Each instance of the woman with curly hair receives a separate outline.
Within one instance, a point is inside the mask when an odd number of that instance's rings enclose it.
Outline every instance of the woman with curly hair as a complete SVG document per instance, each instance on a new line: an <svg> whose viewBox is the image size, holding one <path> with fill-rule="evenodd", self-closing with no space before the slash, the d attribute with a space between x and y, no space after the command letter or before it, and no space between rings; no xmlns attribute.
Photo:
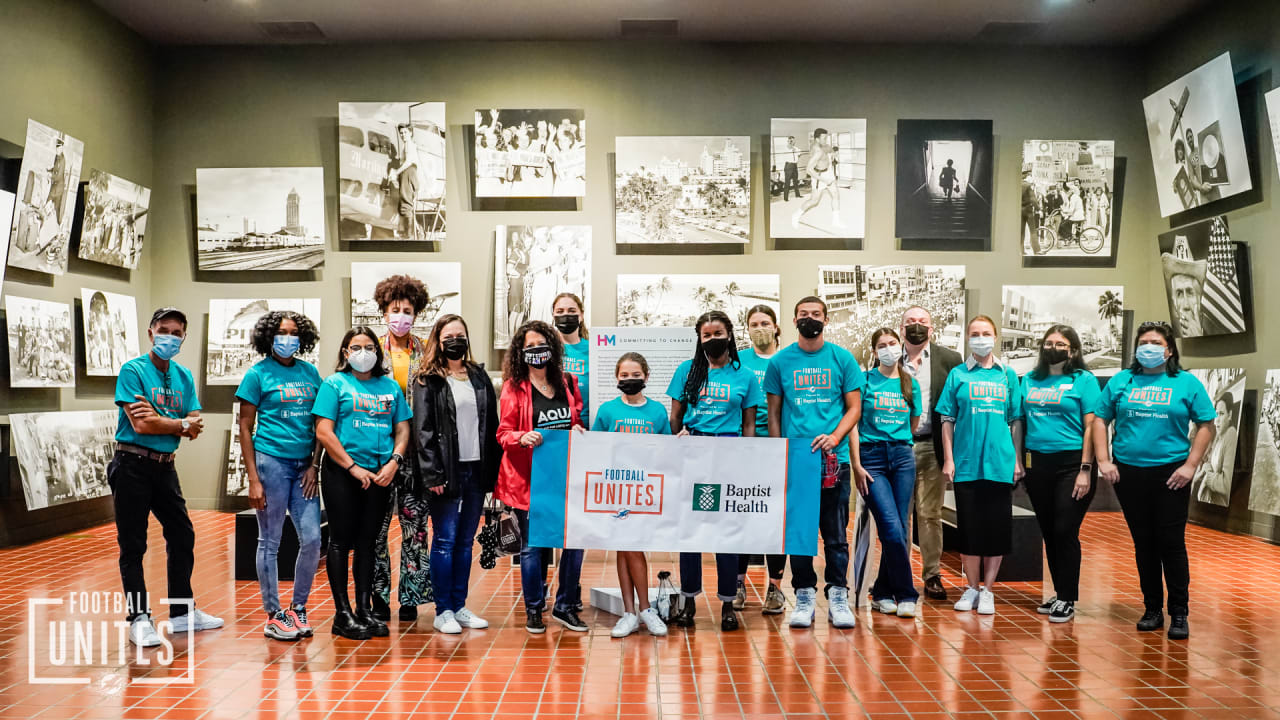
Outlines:
<svg viewBox="0 0 1280 720"><path fill-rule="evenodd" d="M320 452L312 422L311 409L322 380L315 366L295 356L313 350L319 340L315 324L303 314L291 311L271 311L260 317L252 332L252 347L264 357L248 369L235 395L240 401L239 435L248 480L250 505L256 510L259 530L256 564L263 605L268 616L264 636L289 642L312 634L305 609L319 562L321 541L317 472ZM277 560L286 511L293 519L299 542L291 604L283 609L279 602Z"/></svg>
<svg viewBox="0 0 1280 720"><path fill-rule="evenodd" d="M402 538L398 595L400 621L413 622L417 617L417 606L433 600L428 543L429 502L423 493L413 491L412 468L405 466L393 486L393 496L377 540L374 579L373 610L375 617L384 622L390 621L390 558L387 540L393 513L399 515ZM425 310L429 302L428 290L421 280L407 275L393 275L382 280L375 286L374 297L388 327L388 332L378 338L383 354L383 369L394 379L408 400L408 385L412 369L417 367L426 353L425 343L412 332L415 318Z"/></svg>

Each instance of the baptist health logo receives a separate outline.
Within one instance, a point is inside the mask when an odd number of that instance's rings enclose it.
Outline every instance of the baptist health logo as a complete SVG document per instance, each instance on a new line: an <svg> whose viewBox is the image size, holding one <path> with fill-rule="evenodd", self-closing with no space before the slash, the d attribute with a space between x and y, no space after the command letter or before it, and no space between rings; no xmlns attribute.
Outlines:
<svg viewBox="0 0 1280 720"><path fill-rule="evenodd" d="M692 509L695 511L716 511L720 508L721 490L720 484L711 484L695 483L693 487L693 502Z"/></svg>
<svg viewBox="0 0 1280 720"><path fill-rule="evenodd" d="M28 603L28 682L32 684L55 685L84 685L92 682L87 671L128 666L132 669L181 667L174 665L179 656L172 641L183 635L171 636L172 625L168 620L154 623L161 644L153 650L136 646L128 639L130 623L122 619L129 607L124 593L74 592L62 597L29 598ZM176 673L155 673L154 677L140 676L130 678L130 684L147 685L194 685L194 626L186 631L185 668ZM189 613L194 610L194 599L160 599L160 605L186 605Z"/></svg>

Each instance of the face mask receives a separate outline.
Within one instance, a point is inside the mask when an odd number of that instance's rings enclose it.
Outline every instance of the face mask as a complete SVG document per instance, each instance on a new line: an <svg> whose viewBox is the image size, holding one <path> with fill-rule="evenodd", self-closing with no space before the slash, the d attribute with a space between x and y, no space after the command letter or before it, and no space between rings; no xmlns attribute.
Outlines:
<svg viewBox="0 0 1280 720"><path fill-rule="evenodd" d="M977 357L982 358L986 357L991 354L995 345L995 341L994 337L986 336L969 337L969 344L971 352Z"/></svg>
<svg viewBox="0 0 1280 720"><path fill-rule="evenodd" d="M536 345L523 348L523 358L526 364L531 367L537 369L545 368L549 364L551 357L551 348L547 345Z"/></svg>
<svg viewBox="0 0 1280 720"><path fill-rule="evenodd" d="M638 378L631 378L618 381L617 387L620 392L625 395L634 395L641 392L646 386L646 380Z"/></svg>
<svg viewBox="0 0 1280 720"><path fill-rule="evenodd" d="M1138 361L1144 368L1151 369L1158 368L1166 362L1166 348L1162 345L1151 343L1145 343L1138 346L1135 355Z"/></svg>
<svg viewBox="0 0 1280 720"><path fill-rule="evenodd" d="M153 350L158 357L166 361L171 359L179 353L183 339L175 335L162 334L153 336Z"/></svg>
<svg viewBox="0 0 1280 720"><path fill-rule="evenodd" d="M1045 361L1051 365L1063 363L1069 358L1070 351L1066 349L1052 348L1042 349L1042 356Z"/></svg>
<svg viewBox="0 0 1280 720"><path fill-rule="evenodd" d="M558 331L564 334L571 334L577 331L580 326L580 316L576 314L566 314L553 317L553 321Z"/></svg>
<svg viewBox="0 0 1280 720"><path fill-rule="evenodd" d="M815 318L809 317L805 317L797 320L796 325L798 331L801 336L807 339L812 339L816 338L822 333L825 326L823 322Z"/></svg>
<svg viewBox="0 0 1280 720"><path fill-rule="evenodd" d="M414 317L407 313L393 313L388 320L388 326L392 333L398 337L403 336L411 330L413 323Z"/></svg>
<svg viewBox="0 0 1280 720"><path fill-rule="evenodd" d="M300 347L300 337L291 335L276 335L273 341L273 352L278 356L284 358L291 358L296 354Z"/></svg>
<svg viewBox="0 0 1280 720"><path fill-rule="evenodd" d="M876 350L876 354L879 361L882 366L890 366L894 365L901 359L902 355L901 346L893 345L895 346L887 346Z"/></svg>
<svg viewBox="0 0 1280 720"><path fill-rule="evenodd" d="M709 358L720 358L728 351L730 340L726 337L716 337L701 342L703 353Z"/></svg>
<svg viewBox="0 0 1280 720"><path fill-rule="evenodd" d="M469 346L469 340L465 337L460 336L446 339L442 341L441 346L443 355L450 360L459 360L466 356Z"/></svg>
<svg viewBox="0 0 1280 720"><path fill-rule="evenodd" d="M377 361L377 356L375 352L365 349L361 349L354 352L349 353L347 359L349 364L355 371L363 373L371 371Z"/></svg>
<svg viewBox="0 0 1280 720"><path fill-rule="evenodd" d="M923 324L913 323L905 327L904 336L907 342L916 345L924 344L929 338L929 328Z"/></svg>
<svg viewBox="0 0 1280 720"><path fill-rule="evenodd" d="M776 336L773 331L763 328L749 330L749 335L754 347L759 348L767 348L772 344Z"/></svg>

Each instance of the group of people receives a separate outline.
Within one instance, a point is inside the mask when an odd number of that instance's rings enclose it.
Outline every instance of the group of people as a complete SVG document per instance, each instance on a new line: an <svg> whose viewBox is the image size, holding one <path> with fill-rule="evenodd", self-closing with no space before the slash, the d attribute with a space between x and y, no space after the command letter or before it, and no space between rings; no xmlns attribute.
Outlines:
<svg viewBox="0 0 1280 720"><path fill-rule="evenodd" d="M953 609L992 615L1001 560L1012 548L1012 487L1024 481L1041 527L1056 596L1039 608L1053 623L1072 620L1079 595L1080 527L1099 481L1113 482L1131 532L1145 605L1139 630L1162 629L1166 585L1171 638L1187 638L1189 572L1184 535L1192 478L1212 435L1213 408L1200 381L1182 369L1169 325L1144 322L1135 339L1135 361L1102 389L1087 368L1078 333L1064 324L1048 328L1036 367L1021 379L997 357L999 325L981 314L968 321L966 357L933 342L933 318L923 306L907 308L897 326L872 331L874 358L865 370L847 349L826 340L827 308L821 298L805 296L793 308L794 343L782 346L782 326L773 308L756 305L746 315L751 347L738 349L731 317L715 309L696 318L696 348L665 388L671 411L645 393L651 370L643 354L627 353L614 366L619 398L591 407L583 299L565 292L552 301L553 323L527 320L513 333L504 357L501 396L475 358L466 320L453 314L437 318L424 342L412 334L414 319L429 300L419 280L393 275L374 291L389 328L383 337L363 326L345 332L331 376L298 358L319 340L313 322L297 312L270 312L257 321L252 345L262 355L237 390L250 499L260 521L257 566L268 637L291 641L313 633L306 607L320 556L320 494L324 495L331 534L326 570L335 605L332 633L356 640L389 635L390 581L387 536L392 514L399 518L403 538L398 598L400 622L416 621L420 605L435 602L434 629L448 635L489 626L467 603L474 538L489 494L513 513L521 530L520 574L527 632L542 634L547 603L554 623L584 633L580 579L584 549L561 551L554 597L546 577L552 549L531 546L528 535L532 456L549 430L793 438L820 455L820 510L814 521L823 542L825 608L832 628L854 628L847 533L851 493L857 490L874 517L883 552L869 599L876 612L915 618L920 600L910 564L912 508L915 504L926 596L943 601L941 513L946 486L953 484L965 586ZM168 539L170 595L189 598L193 535L172 462L181 437L196 439L204 427L190 372L173 361L185 334L185 315L164 307L152 316L152 351L125 364L117 388L118 448L109 468L133 642L146 646L160 642L146 606L142 569L147 514L156 513ZM664 619L648 601L649 569L643 552L618 552L616 562L625 611L611 635L694 626L704 567L699 552L679 554L680 600ZM784 613L783 574L789 559L795 596L790 627L811 627L817 614L818 581L812 556L767 556L768 587L761 612ZM717 552L715 564L721 631L737 631L745 604L746 556ZM295 523L300 545L290 603L279 600L276 562L286 510ZM174 606L174 630L221 627L222 621L194 607ZM348 568L354 576L354 605L348 593Z"/></svg>
<svg viewBox="0 0 1280 720"><path fill-rule="evenodd" d="M498 109L488 110L488 123L481 111L476 111L477 193L481 196L505 195L520 196L580 196L585 183L585 170L583 150L585 146L585 118L574 122L569 118L561 118L558 124L539 118L534 125L522 120L518 125L504 124Z"/></svg>
<svg viewBox="0 0 1280 720"><path fill-rule="evenodd" d="M10 356L20 370L22 379L31 382L60 384L72 381L74 369L70 352L72 344L70 321L64 312L61 316L43 318L34 313L29 316L15 318L15 327L11 329L11 337L16 336L16 349Z"/></svg>
<svg viewBox="0 0 1280 720"><path fill-rule="evenodd" d="M1036 229L1049 223L1054 214L1058 213L1057 226L1052 228L1060 237L1078 241L1081 231L1088 226L1096 227L1106 236L1110 235L1112 197L1104 186L1085 190L1077 177L1049 186L1041 195L1030 180L1030 167L1023 170L1022 205L1024 232L1035 233Z"/></svg>
<svg viewBox="0 0 1280 720"><path fill-rule="evenodd" d="M127 268L136 268L141 250L141 238L137 230L137 222L147 214L148 209L123 199L113 197L103 192L88 195L95 200L86 207L84 228L88 229L82 234L79 254L81 258Z"/></svg>

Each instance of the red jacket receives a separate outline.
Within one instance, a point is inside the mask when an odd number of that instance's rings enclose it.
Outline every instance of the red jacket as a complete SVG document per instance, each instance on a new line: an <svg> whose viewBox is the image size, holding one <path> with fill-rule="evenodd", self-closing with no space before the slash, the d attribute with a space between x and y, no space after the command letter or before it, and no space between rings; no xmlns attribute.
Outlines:
<svg viewBox="0 0 1280 720"><path fill-rule="evenodd" d="M534 429L533 420L532 385L525 380L511 383L504 383L499 403L499 423L496 438L504 451L494 492L495 496L508 506L524 510L529 509L532 450L519 444L520 438ZM573 426L584 426L581 420L582 401L576 378L568 373L562 373L569 402Z"/></svg>

